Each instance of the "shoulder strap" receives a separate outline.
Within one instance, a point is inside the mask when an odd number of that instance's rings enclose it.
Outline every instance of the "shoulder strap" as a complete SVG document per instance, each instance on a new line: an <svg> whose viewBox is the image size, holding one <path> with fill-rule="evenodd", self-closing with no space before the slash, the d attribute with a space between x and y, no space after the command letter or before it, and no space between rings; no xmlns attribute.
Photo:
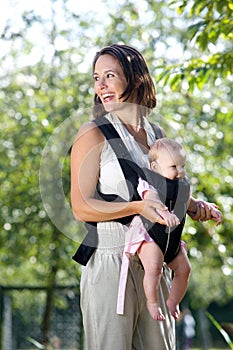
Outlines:
<svg viewBox="0 0 233 350"><path fill-rule="evenodd" d="M102 116L101 116L94 120L94 121L101 131L110 144L111 146L118 158L124 158L128 160L132 161L132 159L126 147L119 134L112 124L110 123L106 117Z"/></svg>
<svg viewBox="0 0 233 350"><path fill-rule="evenodd" d="M105 116L101 116L94 120L94 121L110 144L117 157L123 172L126 179L131 181L136 177L137 181L139 176L146 180L144 172L133 160L129 152L119 134L112 124L108 120ZM152 127L155 134L156 139L166 136L162 133L162 129L158 126L152 123L150 123ZM132 182L135 183L135 180Z"/></svg>
<svg viewBox="0 0 233 350"><path fill-rule="evenodd" d="M150 124L154 132L156 139L162 138L166 137L165 133L162 128L161 128L156 124L150 122Z"/></svg>
<svg viewBox="0 0 233 350"><path fill-rule="evenodd" d="M129 193L131 200L141 200L136 190L138 182L138 176L145 178L144 174L141 168L133 161L129 152L119 134L112 124L108 120L108 119L102 116L94 120L94 121L101 131L111 146L118 159L120 165L123 173L126 180Z"/></svg>
<svg viewBox="0 0 233 350"><path fill-rule="evenodd" d="M116 129L114 127L108 120L105 116L101 116L94 120L93 120L100 129L112 147L118 158L124 158L128 160L132 161L132 159L125 145ZM150 122L150 124L155 134L156 139L157 139L165 137L165 135L162 131L162 130L159 126L155 124Z"/></svg>

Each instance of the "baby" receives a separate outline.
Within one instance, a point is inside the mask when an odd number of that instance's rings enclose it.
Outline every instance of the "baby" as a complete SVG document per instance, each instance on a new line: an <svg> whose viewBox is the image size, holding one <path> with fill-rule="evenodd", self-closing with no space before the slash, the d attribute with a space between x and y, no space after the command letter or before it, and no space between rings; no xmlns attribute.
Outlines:
<svg viewBox="0 0 233 350"><path fill-rule="evenodd" d="M167 305L173 317L178 320L180 314L179 305L186 292L191 269L186 249L185 243L181 241L181 236L185 220L185 216L189 205L190 193L190 187L185 172L186 156L185 151L181 145L175 141L168 138L163 138L155 141L149 152L149 158L151 169L157 178L156 182L161 184L160 188L149 185L147 181L139 178L138 192L142 199L147 200L161 201L161 197L166 197L166 205L169 210L157 211L166 223L166 225L154 224L150 223L150 228L145 228L143 217L136 216L132 221L128 232L131 242L125 250L126 254L134 254L136 251L143 265L145 272L143 284L147 301L147 306L150 314L154 320L164 320L165 318L159 305L158 290L164 261L172 270L174 275L169 296L167 300ZM222 217L221 213L215 205L211 209L212 219L219 225L222 221ZM135 238L135 234L141 237L137 242L137 248L132 248Z"/></svg>

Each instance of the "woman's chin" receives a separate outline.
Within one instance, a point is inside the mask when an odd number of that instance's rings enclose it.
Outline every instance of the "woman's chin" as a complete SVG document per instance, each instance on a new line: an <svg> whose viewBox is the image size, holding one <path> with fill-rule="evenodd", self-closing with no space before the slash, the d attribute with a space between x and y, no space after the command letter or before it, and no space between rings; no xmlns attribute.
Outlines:
<svg viewBox="0 0 233 350"><path fill-rule="evenodd" d="M109 112L118 110L121 104L120 102L106 102L108 103L104 103L103 105L106 112Z"/></svg>
<svg viewBox="0 0 233 350"><path fill-rule="evenodd" d="M129 110L129 106L131 109L133 105L132 103L122 102L118 101L120 102L112 102L104 103L103 106L106 112L111 112L115 111L113 112L121 111L125 109Z"/></svg>

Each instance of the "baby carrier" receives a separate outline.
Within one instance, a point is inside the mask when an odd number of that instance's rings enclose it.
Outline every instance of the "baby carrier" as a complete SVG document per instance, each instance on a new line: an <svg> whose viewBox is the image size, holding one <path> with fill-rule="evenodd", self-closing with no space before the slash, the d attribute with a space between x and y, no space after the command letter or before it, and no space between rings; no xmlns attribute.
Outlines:
<svg viewBox="0 0 233 350"><path fill-rule="evenodd" d="M177 254L180 246L180 237L185 221L185 216L187 209L187 203L190 191L187 179L181 179L170 180L146 168L140 168L132 159L124 143L113 125L103 115L94 121L100 129L111 146L117 157L127 183L129 193L130 197L130 201L141 200L137 190L139 176L151 185L155 187L159 194L161 201L171 210L176 214L180 221L180 224L167 233L172 233L173 237L176 237L176 248ZM72 258L81 265L86 265L98 245L97 227L97 223L93 222L86 222L88 233ZM152 223L140 215L145 227L152 239L160 237L161 245L161 249L165 251L166 247L166 254L170 255L170 250L168 237L164 233L167 228L165 225L161 225L157 223ZM115 194L103 194L96 188L95 198L107 201L125 201L121 197ZM129 225L134 215L113 220L119 222L125 225ZM156 139L164 137L161 130L158 126L151 124L155 133Z"/></svg>

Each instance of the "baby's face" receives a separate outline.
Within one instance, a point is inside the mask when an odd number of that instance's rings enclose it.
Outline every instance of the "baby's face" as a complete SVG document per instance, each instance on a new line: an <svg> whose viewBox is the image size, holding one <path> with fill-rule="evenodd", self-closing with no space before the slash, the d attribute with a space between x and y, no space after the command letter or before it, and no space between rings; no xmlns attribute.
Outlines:
<svg viewBox="0 0 233 350"><path fill-rule="evenodd" d="M161 150L159 156L155 162L154 160L151 164L151 169L157 172L163 176L167 178L172 180L176 178L184 178L185 174L185 169L186 157L184 152L173 152L173 154L172 154L167 150L163 149L165 150Z"/></svg>

